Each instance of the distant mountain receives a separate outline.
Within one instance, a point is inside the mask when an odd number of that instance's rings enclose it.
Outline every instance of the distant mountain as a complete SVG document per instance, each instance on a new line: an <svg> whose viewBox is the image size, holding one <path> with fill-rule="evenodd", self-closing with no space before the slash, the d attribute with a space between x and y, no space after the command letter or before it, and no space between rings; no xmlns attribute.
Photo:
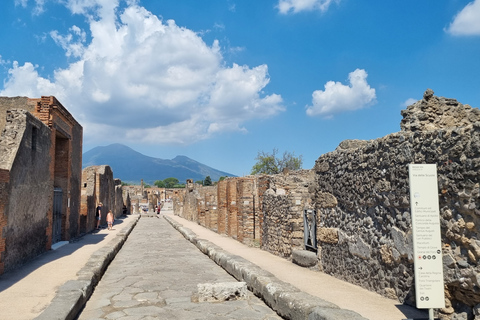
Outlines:
<svg viewBox="0 0 480 320"><path fill-rule="evenodd" d="M160 159L146 156L122 144L111 144L113 145L96 147L83 154L83 158L82 169L94 165L108 165L113 169L114 178L118 178L127 183L140 183L142 178L145 183L152 184L157 180L163 180L170 177L177 178L182 184L188 179L193 179L193 181L204 180L207 175L214 181L218 181L221 176L234 176L234 175L214 169L185 156L177 156L171 160Z"/></svg>

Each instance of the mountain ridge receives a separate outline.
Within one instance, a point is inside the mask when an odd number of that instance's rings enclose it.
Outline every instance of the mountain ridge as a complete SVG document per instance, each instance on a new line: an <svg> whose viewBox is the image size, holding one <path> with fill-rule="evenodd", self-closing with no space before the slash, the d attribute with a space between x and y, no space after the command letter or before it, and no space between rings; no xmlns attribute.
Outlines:
<svg viewBox="0 0 480 320"><path fill-rule="evenodd" d="M118 143L105 146L98 146L88 151L83 154L82 169L95 165L109 165L112 169L114 178L119 178L122 182L139 184L142 178L146 184L152 184L157 180L163 180L170 177L177 178L182 184L188 179L193 179L194 181L203 180L209 175L212 181L216 181L223 176L235 176L235 175L212 168L208 166L183 155L178 155L172 159L164 159L151 157L143 154L125 145Z"/></svg>

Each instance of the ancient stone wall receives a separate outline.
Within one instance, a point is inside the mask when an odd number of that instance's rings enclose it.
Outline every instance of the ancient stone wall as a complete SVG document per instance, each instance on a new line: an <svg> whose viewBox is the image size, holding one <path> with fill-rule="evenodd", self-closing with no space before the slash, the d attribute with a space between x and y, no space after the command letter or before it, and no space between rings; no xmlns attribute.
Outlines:
<svg viewBox="0 0 480 320"><path fill-rule="evenodd" d="M303 209L311 206L311 197L308 190L314 180L313 172L308 169L274 176L252 176L237 178L228 178L211 187L205 187L193 184L187 184L187 191L183 204L175 207L175 214L196 222L203 226L222 234L225 234L246 244L260 246L264 249L285 257L289 258L293 248L303 249Z"/></svg>
<svg viewBox="0 0 480 320"><path fill-rule="evenodd" d="M6 114L7 110L16 109L27 110L25 111L33 112L35 108L35 103L31 102L29 98L25 97L0 97L0 134L5 127L6 121Z"/></svg>
<svg viewBox="0 0 480 320"><path fill-rule="evenodd" d="M262 228L263 234L261 248L279 256L290 258L293 249L304 249L303 212L306 209L312 209L312 198L309 192L314 182L314 176L312 171L308 170L302 170L300 171L286 172L282 174L264 177L264 185L267 189L263 194L263 221Z"/></svg>
<svg viewBox="0 0 480 320"><path fill-rule="evenodd" d="M122 214L123 200L123 195L121 191L121 182L116 184L111 168L107 165L100 166L91 166L84 169L82 176L82 190L80 227L83 232L90 232L96 227L95 210L100 202L103 204L102 210L101 225L106 224L106 215L110 209L116 217Z"/></svg>
<svg viewBox="0 0 480 320"><path fill-rule="evenodd" d="M388 297L414 304L412 231L409 194L408 163L432 163L437 165L439 202L440 206L446 302L446 308L441 310L447 319L456 312L458 319L471 319L480 302L480 287L477 276L480 270L477 264L480 257L480 232L478 227L480 220L480 122L477 123L479 111L450 99L436 97L428 90L423 99L403 112L402 131L372 141L345 141L333 152L321 156L315 163L316 183L314 201L319 214L319 239L321 247L321 266L325 272ZM461 126L453 127L457 122Z"/></svg>
<svg viewBox="0 0 480 320"><path fill-rule="evenodd" d="M124 204L122 188L121 181L120 179L114 179L115 197L115 208L113 211L114 217L116 218L120 217L123 213L123 208Z"/></svg>
<svg viewBox="0 0 480 320"><path fill-rule="evenodd" d="M218 231L218 221L217 188L213 186L206 186L201 189L202 191L200 196L204 200L200 200L202 203L201 207L202 207L204 211L203 213L205 217L204 226L216 232Z"/></svg>
<svg viewBox="0 0 480 320"><path fill-rule="evenodd" d="M226 234L226 228L228 223L227 218L227 182L224 180L218 182L217 187L217 232L220 234Z"/></svg>
<svg viewBox="0 0 480 320"><path fill-rule="evenodd" d="M50 130L40 121L24 110L8 110L5 127L0 140L0 167L1 173L0 190L0 273L11 270L47 250L47 241L48 213L51 209L53 192L53 182L50 171L48 169L51 161L50 152Z"/></svg>
<svg viewBox="0 0 480 320"><path fill-rule="evenodd" d="M87 233L95 229L96 225L95 214L95 209L98 202L96 196L96 174L95 167L86 167L82 172L81 204L80 209L80 233Z"/></svg>

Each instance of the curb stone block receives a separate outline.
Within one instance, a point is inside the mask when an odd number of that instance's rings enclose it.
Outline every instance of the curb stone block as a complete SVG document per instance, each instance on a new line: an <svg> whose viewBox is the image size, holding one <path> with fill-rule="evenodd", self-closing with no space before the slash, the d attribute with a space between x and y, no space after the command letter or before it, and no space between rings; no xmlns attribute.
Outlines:
<svg viewBox="0 0 480 320"><path fill-rule="evenodd" d="M285 302L279 300L281 294L298 292L300 290L290 284L281 281L273 277L274 278L263 278L268 281L262 288L262 290L260 293L262 297L267 303L274 310L282 316L285 315L278 312L283 308L281 304Z"/></svg>
<svg viewBox="0 0 480 320"><path fill-rule="evenodd" d="M263 276L264 277L274 277L274 275L273 274L269 272L264 270L252 263L250 263L250 266L243 268L242 273L242 278L251 288L251 284L253 284L257 277Z"/></svg>
<svg viewBox="0 0 480 320"><path fill-rule="evenodd" d="M228 255L224 252L218 252L213 260L219 265L223 268L225 269L228 263L228 259L229 259Z"/></svg>

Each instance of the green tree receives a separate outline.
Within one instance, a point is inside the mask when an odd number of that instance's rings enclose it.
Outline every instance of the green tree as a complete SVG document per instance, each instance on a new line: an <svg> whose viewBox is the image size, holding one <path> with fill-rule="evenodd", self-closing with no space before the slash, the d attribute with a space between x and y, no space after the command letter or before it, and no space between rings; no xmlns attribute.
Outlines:
<svg viewBox="0 0 480 320"><path fill-rule="evenodd" d="M194 182L197 184L203 185L203 180L198 180Z"/></svg>
<svg viewBox="0 0 480 320"><path fill-rule="evenodd" d="M226 176L221 176L218 181L222 181L226 179L228 177Z"/></svg>
<svg viewBox="0 0 480 320"><path fill-rule="evenodd" d="M263 151L259 151L255 160L257 161L252 168L251 173L252 175L259 174L277 174L281 172L285 169L294 170L298 170L302 168L303 163L302 156L296 157L294 153L289 152L285 151L282 157L277 157L278 153L278 149L274 148L271 154Z"/></svg>
<svg viewBox="0 0 480 320"><path fill-rule="evenodd" d="M203 183L204 186L212 186L213 184L210 176L206 176L206 177Z"/></svg>
<svg viewBox="0 0 480 320"><path fill-rule="evenodd" d="M179 184L179 180L176 178L171 177L163 180L163 181L165 184L165 188L174 188L175 185Z"/></svg>
<svg viewBox="0 0 480 320"><path fill-rule="evenodd" d="M154 183L154 185L158 187L159 188L165 188L165 182L162 180L156 180Z"/></svg>

